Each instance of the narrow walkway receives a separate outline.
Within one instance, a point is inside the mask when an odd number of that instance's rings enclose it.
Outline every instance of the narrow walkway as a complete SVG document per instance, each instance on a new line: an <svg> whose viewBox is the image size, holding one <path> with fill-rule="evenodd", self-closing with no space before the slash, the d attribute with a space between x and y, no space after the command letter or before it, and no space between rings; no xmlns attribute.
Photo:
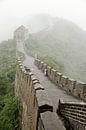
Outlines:
<svg viewBox="0 0 86 130"><path fill-rule="evenodd" d="M41 70L38 69L34 64L34 59L32 57L28 56L27 57L25 61L24 60L24 65L28 66L36 76L44 87L53 105L54 111L54 119L51 114L51 116L47 116L50 114L45 113L43 117L45 121L46 126L46 130L65 130L65 128L63 124L63 123L59 117L56 113L56 109L58 108L58 102L61 97L62 99L63 97L64 101L79 102L80 101L75 98L69 95L67 95L67 93L59 88L57 88L59 87L55 85L47 78L49 77L44 76L44 75ZM52 124L49 122L53 122ZM46 121L47 119L47 123Z"/></svg>
<svg viewBox="0 0 86 130"><path fill-rule="evenodd" d="M28 55L25 61L24 60L24 65L29 66L27 67L31 68L32 71L37 77L46 90L52 102L54 107L54 111L56 112L56 110L58 107L58 102L61 97L62 99L63 97L64 101L79 102L80 102L80 101L72 96L67 94L64 90L61 89L49 80L48 77L44 76L43 72L37 68L34 64L34 58L33 58L29 56Z"/></svg>
<svg viewBox="0 0 86 130"><path fill-rule="evenodd" d="M64 101L79 102L80 102L80 101L72 96L68 95L67 94L67 93L59 88L51 82L48 78L49 77L44 76L43 72L40 72L42 71L38 69L34 64L34 58L30 56L29 56L25 53L24 48L22 42L19 42L17 47L18 47L17 50L22 52L24 53L26 58L23 64L28 67L29 67L39 80L40 82L44 87L48 95L52 102L54 109L54 113L58 121L57 123L56 120L54 120L52 116L51 118L53 119L49 119L50 118L46 117L48 121L51 120L55 122L55 125L58 125L53 127L53 128L56 127L57 130L65 130L65 129L60 119L59 120L59 116L56 114L56 110L58 107L58 102L61 97L62 99L63 97ZM52 124L47 124L46 127L47 125L52 128L52 126Z"/></svg>

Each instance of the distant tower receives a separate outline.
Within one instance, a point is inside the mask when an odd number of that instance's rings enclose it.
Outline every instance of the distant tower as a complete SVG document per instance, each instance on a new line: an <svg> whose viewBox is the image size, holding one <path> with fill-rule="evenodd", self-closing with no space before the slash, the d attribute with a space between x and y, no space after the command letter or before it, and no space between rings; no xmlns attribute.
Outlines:
<svg viewBox="0 0 86 130"><path fill-rule="evenodd" d="M14 39L17 41L22 41L28 38L28 29L26 29L22 24L20 27L15 30L14 35Z"/></svg>

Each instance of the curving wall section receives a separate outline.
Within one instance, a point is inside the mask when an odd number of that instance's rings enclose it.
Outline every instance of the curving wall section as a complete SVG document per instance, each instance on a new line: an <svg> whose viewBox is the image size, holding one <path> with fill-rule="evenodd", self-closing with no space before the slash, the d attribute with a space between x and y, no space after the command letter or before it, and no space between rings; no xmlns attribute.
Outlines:
<svg viewBox="0 0 86 130"><path fill-rule="evenodd" d="M46 68L47 72L47 75L49 79L59 87L66 91L68 93L84 101L86 101L86 84L82 82L78 81L76 81L65 76L61 73L60 73L54 69L49 66L38 59L35 59L35 65L44 72Z"/></svg>
<svg viewBox="0 0 86 130"><path fill-rule="evenodd" d="M46 92L44 87L41 85L39 81L36 77L30 70L30 69L25 66L24 67L21 61L22 57L22 56L17 58L16 72L16 76L15 91L16 97L17 95L20 99L22 104L22 126L22 130L53 130L51 129L57 130L57 126L58 128L56 121L57 123L58 119L55 112L53 112L53 107L51 102ZM64 128L64 126L60 126L63 128Z"/></svg>
<svg viewBox="0 0 86 130"><path fill-rule="evenodd" d="M24 66L24 61L27 60L28 57L25 52L24 47L24 41L28 36L28 31L24 26L20 26L19 28L15 30L14 34L14 38L16 42L16 59L17 57L16 64L16 70L15 87L15 93L17 97L21 100L22 106L22 113L21 111L22 117L21 126L22 130L58 130L65 130L65 128L61 121L58 121L58 118L56 112L53 112L53 106L45 90L44 86L41 85L39 81L36 77L27 66Z"/></svg>
<svg viewBox="0 0 86 130"><path fill-rule="evenodd" d="M38 59L35 59L35 65L41 70L45 73L46 70L46 77L47 75L49 79L59 87L67 92L67 93L77 97L82 100L85 101L86 101L86 84L85 84L81 82L76 81L72 79L70 79L67 77L58 72L49 66ZM63 119L64 117L65 124L68 124L65 126L69 128L67 129L76 130L86 130L86 103L80 102L81 103L77 102L79 103L71 102L65 102L61 99L60 98L58 107L57 111L57 115L58 113Z"/></svg>
<svg viewBox="0 0 86 130"><path fill-rule="evenodd" d="M30 69L23 65L23 61L25 60L25 54L23 46L24 40L25 39L27 38L28 33L27 29L23 26L20 26L14 33L14 37L16 41L17 45L17 51L16 55L17 59L16 64L16 69L15 88L15 93L18 98L20 98L22 105L22 121L21 125L22 130L65 130L65 128L62 123L61 125L58 121L58 118L56 112L53 112L53 106L45 90L44 86L41 85L39 81L36 77L31 71ZM80 99L84 101L86 101L86 84L81 82L70 79L49 66L38 59L35 59L35 65L41 70L45 73L45 69L46 70L46 74L50 80L54 83L59 87L64 90L68 93L79 98ZM58 113L72 124L74 130L86 130L86 104L78 104L70 102L71 103L66 103L61 100L59 100ZM72 125L71 128L72 130Z"/></svg>

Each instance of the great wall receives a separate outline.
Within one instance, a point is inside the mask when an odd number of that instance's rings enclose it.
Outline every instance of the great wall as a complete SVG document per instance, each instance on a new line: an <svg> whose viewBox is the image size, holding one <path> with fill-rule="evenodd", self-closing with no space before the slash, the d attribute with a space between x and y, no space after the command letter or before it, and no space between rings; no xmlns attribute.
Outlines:
<svg viewBox="0 0 86 130"><path fill-rule="evenodd" d="M35 59L35 65L44 72L45 69L47 69L47 75L50 80L58 86L66 91L67 93L72 94L72 95L77 97L81 99L82 100L86 101L86 94L85 96L86 92L86 84L85 83L76 81L72 79L70 79L67 77L58 72L54 69L49 66L38 59Z"/></svg>
<svg viewBox="0 0 86 130"><path fill-rule="evenodd" d="M33 57L27 55L24 49L24 41L28 36L29 35L27 30L24 26L20 26L14 33L14 38L16 41L17 48L16 57L16 70L15 89L15 93L17 97L21 100L22 104L22 120L21 124L22 130L66 130L65 126L62 120L65 120L70 126L71 127L67 129L69 130L86 130L86 102L85 104L86 98L86 84L69 78L58 72L52 68L48 65L44 63L37 58L33 58ZM47 71L47 76L44 75L45 68Z"/></svg>

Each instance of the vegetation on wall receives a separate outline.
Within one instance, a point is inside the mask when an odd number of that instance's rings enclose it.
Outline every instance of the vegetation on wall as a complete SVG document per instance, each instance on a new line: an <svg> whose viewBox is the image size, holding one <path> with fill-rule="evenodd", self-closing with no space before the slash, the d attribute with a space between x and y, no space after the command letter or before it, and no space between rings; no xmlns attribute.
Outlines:
<svg viewBox="0 0 86 130"><path fill-rule="evenodd" d="M41 44L41 41L40 44L38 40L37 42L32 36L30 38L25 41L25 49L28 55L34 56L33 57L37 54L40 60L41 60L52 67L58 71L63 72L64 71L64 67L61 61L56 59L54 56L55 52L54 51L51 56L51 52L53 51L50 51L50 46L47 45L47 43Z"/></svg>
<svg viewBox="0 0 86 130"><path fill-rule="evenodd" d="M19 109L20 105L18 104L20 104L17 98L15 97L14 92L15 75L15 57L16 59L15 54L16 50L15 47L16 49L15 41L13 40L7 40L9 41L5 41L0 44L0 130L18 130L20 129L19 122Z"/></svg>
<svg viewBox="0 0 86 130"><path fill-rule="evenodd" d="M60 63L59 61L59 63L51 57L47 56L39 58L42 60L40 61L42 61L50 66L58 71L62 72L63 71L63 67Z"/></svg>

